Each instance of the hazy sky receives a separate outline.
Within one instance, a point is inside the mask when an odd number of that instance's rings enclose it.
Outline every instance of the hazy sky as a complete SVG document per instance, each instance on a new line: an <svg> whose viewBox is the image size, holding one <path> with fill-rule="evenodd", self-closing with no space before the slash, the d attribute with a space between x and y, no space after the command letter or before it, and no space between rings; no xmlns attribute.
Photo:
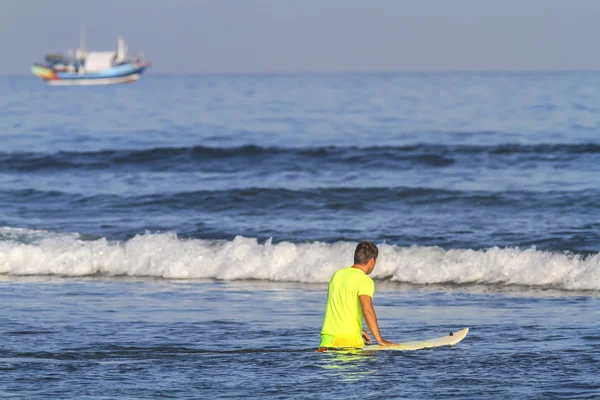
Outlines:
<svg viewBox="0 0 600 400"><path fill-rule="evenodd" d="M32 62L41 62L47 52L64 52L78 46L80 26L85 24L87 49L92 50L116 50L116 36L123 35L131 51L144 51L147 59L153 62L153 72L257 72L388 71L600 69L600 0L122 0L0 0L0 74L28 73Z"/></svg>

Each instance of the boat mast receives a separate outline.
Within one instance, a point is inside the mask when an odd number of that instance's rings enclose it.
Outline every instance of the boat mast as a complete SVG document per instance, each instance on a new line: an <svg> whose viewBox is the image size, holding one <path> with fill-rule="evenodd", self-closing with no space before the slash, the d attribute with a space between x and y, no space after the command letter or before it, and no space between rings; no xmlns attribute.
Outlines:
<svg viewBox="0 0 600 400"><path fill-rule="evenodd" d="M80 40L79 47L76 51L75 54L75 58L76 58L78 62L83 64L87 56L87 53L85 43L85 25L82 24L80 27ZM82 67L78 70L83 73L83 71Z"/></svg>
<svg viewBox="0 0 600 400"><path fill-rule="evenodd" d="M127 56L127 48L124 41L124 38L121 36L118 37L117 58L117 62L124 62Z"/></svg>
<svg viewBox="0 0 600 400"><path fill-rule="evenodd" d="M85 51L85 25L82 24L80 27L80 50Z"/></svg>

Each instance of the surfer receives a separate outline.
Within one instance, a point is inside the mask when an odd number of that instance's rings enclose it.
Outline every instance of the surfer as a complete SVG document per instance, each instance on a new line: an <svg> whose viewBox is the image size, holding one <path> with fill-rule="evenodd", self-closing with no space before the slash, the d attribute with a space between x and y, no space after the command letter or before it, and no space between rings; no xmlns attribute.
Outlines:
<svg viewBox="0 0 600 400"><path fill-rule="evenodd" d="M379 345L387 346L397 344L381 338L376 315L372 302L372 297L374 293L374 281L368 276L373 270L378 258L378 247L370 241L362 241L357 245L354 255L354 265L341 269L334 273L329 281L327 302L320 342L319 351L324 351L328 348L360 348L367 344L371 344L372 340L367 331L362 329L362 320L363 316L370 331Z"/></svg>

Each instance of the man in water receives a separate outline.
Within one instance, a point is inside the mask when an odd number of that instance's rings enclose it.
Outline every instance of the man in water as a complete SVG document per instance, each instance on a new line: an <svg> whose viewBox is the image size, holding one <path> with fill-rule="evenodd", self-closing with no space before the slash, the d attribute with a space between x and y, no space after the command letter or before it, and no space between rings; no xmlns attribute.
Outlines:
<svg viewBox="0 0 600 400"><path fill-rule="evenodd" d="M370 241L363 241L357 245L354 255L354 264L350 267L341 269L334 273L329 282L327 303L321 337L319 351L324 351L328 348L360 348L367 344L371 344L372 340L366 331L362 329L362 318L364 318L368 328L379 345L387 346L397 344L383 339L380 334L376 315L372 302L372 298L374 291L374 282L368 275L373 271L378 257L378 247Z"/></svg>

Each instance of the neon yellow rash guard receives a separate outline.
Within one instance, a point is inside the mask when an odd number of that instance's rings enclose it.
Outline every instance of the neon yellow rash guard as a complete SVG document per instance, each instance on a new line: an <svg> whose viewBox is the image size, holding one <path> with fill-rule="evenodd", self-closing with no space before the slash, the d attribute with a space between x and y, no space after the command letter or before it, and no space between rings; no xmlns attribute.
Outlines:
<svg viewBox="0 0 600 400"><path fill-rule="evenodd" d="M364 347L362 336L362 320L363 316L359 296L366 295L373 297L374 291L374 281L358 268L347 267L339 270L332 276L329 282L327 303L321 335L320 347L329 348L358 347Z"/></svg>

